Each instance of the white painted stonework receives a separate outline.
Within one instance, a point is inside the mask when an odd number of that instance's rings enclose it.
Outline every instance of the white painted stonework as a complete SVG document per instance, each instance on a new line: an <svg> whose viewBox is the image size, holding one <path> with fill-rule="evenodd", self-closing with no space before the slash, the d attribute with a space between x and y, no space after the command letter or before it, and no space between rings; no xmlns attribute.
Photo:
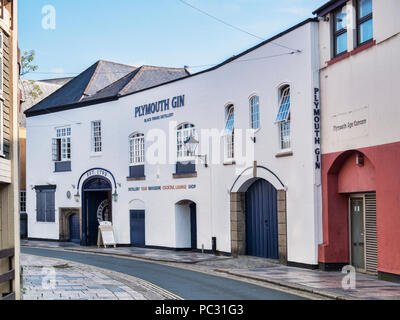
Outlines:
<svg viewBox="0 0 400 320"><path fill-rule="evenodd" d="M288 261L316 265L321 232L320 191L319 172L315 168L314 119L313 115L314 88L319 88L318 23L311 21L275 39L277 43L293 48L299 48L302 52L282 56L290 50L268 43L217 69L121 98L115 101L27 118L27 196L28 230L30 238L59 239L59 208L81 207L73 198L67 199L67 192L75 193L79 177L90 168L104 168L114 175L117 183L118 201L112 202L113 222L117 244L130 244L130 230L129 209L144 209L146 213L146 245L176 248L188 246L190 239L186 231L191 222L178 217L187 209L176 204L184 199L197 203L197 248L212 249L212 237L217 237L217 250L230 253L231 249L230 204L230 190L238 176L244 169L253 166L253 160L275 173L285 186L280 184L275 177L263 170L258 170L259 177L264 178L277 188L287 190L287 207ZM129 174L129 136L136 131L145 134L147 148L152 144L150 134L155 128L172 134L175 142L175 127L185 121L195 125L197 132L201 129L216 129L223 131L225 124L225 106L231 103L235 105L235 130L249 128L249 97L255 94L260 97L260 118L261 128L255 133L256 143L247 143L254 146L254 157L250 164L238 165L211 164L214 152L201 148L199 153L207 154L209 165L207 169L200 160L196 166L197 178L173 179L176 164L152 164L145 162L145 181L126 181ZM284 83L291 85L291 132L292 156L280 157L278 126L275 121L279 106L278 89ZM55 136L55 127L70 126L72 133L72 172L54 174L54 164L52 160L52 140ZM185 95L185 107L174 109L172 117L144 123L144 119L149 117L135 118L135 107L180 95ZM34 186L49 184L56 185L56 223L36 223L36 202ZM102 153L98 155L91 154L91 121L101 120L102 130ZM249 169L234 187L238 188L252 177L253 170ZM161 191L142 191L142 187L161 186ZM168 189L164 187L183 185L188 189ZM174 146L166 145L173 155L177 152ZM223 153L222 137L218 152ZM140 191L128 191L138 187Z"/></svg>

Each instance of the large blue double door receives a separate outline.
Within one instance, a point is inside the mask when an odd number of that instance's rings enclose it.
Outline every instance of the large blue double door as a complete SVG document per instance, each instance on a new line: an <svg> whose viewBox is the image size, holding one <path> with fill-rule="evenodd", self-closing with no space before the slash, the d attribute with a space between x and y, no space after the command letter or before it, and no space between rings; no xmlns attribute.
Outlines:
<svg viewBox="0 0 400 320"><path fill-rule="evenodd" d="M272 259L279 259L278 246L277 196L277 190L268 182L262 179L259 179L250 186L246 193L246 239L247 255Z"/></svg>

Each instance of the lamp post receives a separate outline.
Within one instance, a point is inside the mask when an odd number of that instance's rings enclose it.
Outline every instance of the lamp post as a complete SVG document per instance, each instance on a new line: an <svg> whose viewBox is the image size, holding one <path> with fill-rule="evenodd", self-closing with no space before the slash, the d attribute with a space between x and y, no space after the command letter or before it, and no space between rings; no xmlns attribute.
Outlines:
<svg viewBox="0 0 400 320"><path fill-rule="evenodd" d="M207 155L196 155L195 153L198 146L199 145L199 141L195 139L195 137L191 134L190 136L184 143L185 146L191 155L191 156L200 158L201 159L204 161L204 164L207 169L208 166L207 159Z"/></svg>

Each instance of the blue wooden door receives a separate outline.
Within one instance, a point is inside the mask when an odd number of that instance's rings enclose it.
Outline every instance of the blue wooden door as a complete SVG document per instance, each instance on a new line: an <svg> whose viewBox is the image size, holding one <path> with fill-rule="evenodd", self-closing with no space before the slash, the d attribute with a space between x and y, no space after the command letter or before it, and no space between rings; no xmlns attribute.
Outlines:
<svg viewBox="0 0 400 320"><path fill-rule="evenodd" d="M137 247L145 247L145 211L143 210L131 210L130 213L130 217L131 239L131 245Z"/></svg>
<svg viewBox="0 0 400 320"><path fill-rule="evenodd" d="M196 205L195 203L191 203L190 206L191 224L191 249L197 249L197 220Z"/></svg>
<svg viewBox="0 0 400 320"><path fill-rule="evenodd" d="M277 210L277 190L269 183L262 179L260 179L252 184L246 193L246 237L247 255L275 259L279 259L278 248L278 233Z"/></svg>
<svg viewBox="0 0 400 320"><path fill-rule="evenodd" d="M69 222L70 240L72 242L80 242L80 225L79 218L78 214L74 214L69 217Z"/></svg>

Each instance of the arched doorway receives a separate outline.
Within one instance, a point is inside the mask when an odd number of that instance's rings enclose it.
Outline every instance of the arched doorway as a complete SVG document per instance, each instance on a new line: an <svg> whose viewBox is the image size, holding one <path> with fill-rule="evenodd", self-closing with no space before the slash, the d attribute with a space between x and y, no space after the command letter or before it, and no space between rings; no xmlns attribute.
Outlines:
<svg viewBox="0 0 400 320"><path fill-rule="evenodd" d="M92 176L83 183L82 190L82 245L86 245L89 246L97 244L98 228L101 221L108 221L112 222L112 211L111 198L112 186L110 182L107 178L100 176Z"/></svg>
<svg viewBox="0 0 400 320"><path fill-rule="evenodd" d="M361 151L355 150L349 150L336 155L334 158L325 160L326 171L323 175L323 243L319 247L319 262L324 270L341 269L344 265L351 264L359 271L376 274L378 266L378 255L376 185L376 173L375 166L369 157Z"/></svg>
<svg viewBox="0 0 400 320"><path fill-rule="evenodd" d="M257 179L248 189L245 194L246 212L246 247L247 255L273 259L279 259L278 244L278 229L277 206L277 190L269 183L263 179Z"/></svg>
<svg viewBox="0 0 400 320"><path fill-rule="evenodd" d="M176 248L183 249L188 249L197 250L197 206L195 202L188 200L182 200L175 204L175 218L176 240Z"/></svg>
<svg viewBox="0 0 400 320"><path fill-rule="evenodd" d="M241 255L251 255L274 259L279 259L280 264L287 264L287 214L286 210L287 192L287 188L277 174L264 166L260 166L255 162L253 167L246 168L235 180L230 190L231 249L231 252L234 257Z"/></svg>

